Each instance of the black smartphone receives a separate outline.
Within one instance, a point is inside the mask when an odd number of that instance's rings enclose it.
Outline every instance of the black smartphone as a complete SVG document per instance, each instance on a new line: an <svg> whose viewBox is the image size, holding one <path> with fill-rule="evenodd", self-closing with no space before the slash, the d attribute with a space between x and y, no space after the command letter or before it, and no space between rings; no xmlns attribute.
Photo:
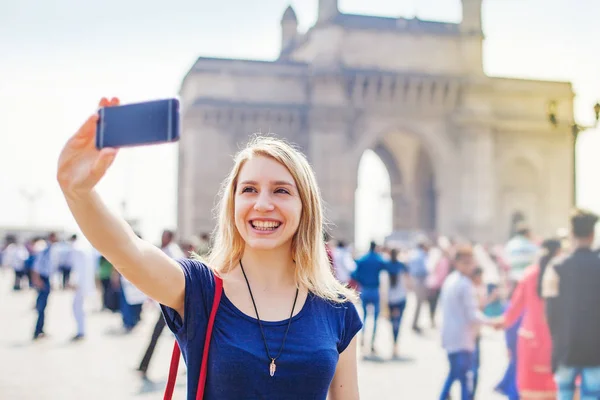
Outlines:
<svg viewBox="0 0 600 400"><path fill-rule="evenodd" d="M180 116L178 99L173 98L99 108L99 118L96 131L96 148L100 149L108 147L113 148L128 147L171 142L177 141L180 136Z"/></svg>

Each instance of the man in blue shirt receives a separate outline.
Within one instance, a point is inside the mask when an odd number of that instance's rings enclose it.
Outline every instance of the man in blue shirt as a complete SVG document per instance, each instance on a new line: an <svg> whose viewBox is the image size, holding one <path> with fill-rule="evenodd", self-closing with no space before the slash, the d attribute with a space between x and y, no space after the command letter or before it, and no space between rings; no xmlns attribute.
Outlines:
<svg viewBox="0 0 600 400"><path fill-rule="evenodd" d="M351 277L357 281L360 286L360 296L363 308L363 319L366 323L367 313L367 309L369 305L373 305L373 330L371 344L371 352L375 353L374 345L377 327L377 321L380 310L380 299L379 292L380 280L379 276L381 271L385 268L385 262L381 256L376 250L377 246L375 242L371 242L369 252L361 258L356 261L357 266ZM364 331L361 340L361 345L364 345Z"/></svg>
<svg viewBox="0 0 600 400"><path fill-rule="evenodd" d="M38 290L38 297L36 303L36 309L38 313L38 317L33 338L35 340L46 336L43 330L45 319L45 312L51 287L50 279L57 269L58 259L54 246L57 241L57 234L51 231L46 240L46 248L40 251L35 257L33 267L33 273L32 278L34 285Z"/></svg>

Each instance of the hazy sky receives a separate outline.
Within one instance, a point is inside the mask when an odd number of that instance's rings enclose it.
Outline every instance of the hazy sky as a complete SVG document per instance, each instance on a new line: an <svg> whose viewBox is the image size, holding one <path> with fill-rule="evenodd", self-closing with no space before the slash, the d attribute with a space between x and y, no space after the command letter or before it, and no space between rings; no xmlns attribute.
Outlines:
<svg viewBox="0 0 600 400"><path fill-rule="evenodd" d="M182 78L198 56L238 57L271 60L276 58L280 47L280 17L289 3L294 6L300 21L300 30L305 31L316 20L317 0L233 0L209 1L107 0L97 3L68 0L40 1L21 0L0 2L0 169L0 225L25 225L30 221L38 225L75 228L55 181L56 158L64 142L95 108L100 96L118 96L125 102L176 96ZM591 106L600 96L600 55L598 51L600 2L585 0L485 0L483 13L486 38L484 66L489 75L572 81L577 94L576 109L580 123L590 123L592 118ZM148 148L123 151L99 189L110 206L118 210L123 197L128 197L130 216L141 218L143 235L155 241L162 227L175 227L176 148L173 144ZM342 12L408 17L459 22L460 0L339 0ZM598 209L600 205L600 192L592 175L599 165L592 153L600 149L599 131L583 135L580 160L588 169L581 173L580 197L582 204ZM23 191L41 194L33 212L29 212Z"/></svg>

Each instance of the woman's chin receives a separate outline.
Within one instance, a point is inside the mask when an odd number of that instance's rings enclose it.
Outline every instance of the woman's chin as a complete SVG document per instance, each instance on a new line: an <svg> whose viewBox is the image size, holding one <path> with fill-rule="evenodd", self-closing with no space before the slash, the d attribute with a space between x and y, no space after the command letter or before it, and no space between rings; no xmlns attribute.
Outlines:
<svg viewBox="0 0 600 400"><path fill-rule="evenodd" d="M279 241L266 239L262 239L258 238L258 239L253 238L246 242L247 247L253 250L259 251L272 250L279 247L280 244Z"/></svg>
<svg viewBox="0 0 600 400"><path fill-rule="evenodd" d="M271 238L251 237L246 240L246 246L251 249L257 251L266 251L278 249L285 245L287 241L282 241L281 238Z"/></svg>

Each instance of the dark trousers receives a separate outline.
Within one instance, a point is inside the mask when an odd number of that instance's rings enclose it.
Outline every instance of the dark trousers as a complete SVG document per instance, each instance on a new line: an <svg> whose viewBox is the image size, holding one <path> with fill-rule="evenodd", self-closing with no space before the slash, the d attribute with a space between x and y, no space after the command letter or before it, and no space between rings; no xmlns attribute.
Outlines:
<svg viewBox="0 0 600 400"><path fill-rule="evenodd" d="M13 290L17 291L22 289L22 285L21 284L24 277L28 275L27 274L25 270L17 271L15 269L15 279L14 283Z"/></svg>
<svg viewBox="0 0 600 400"><path fill-rule="evenodd" d="M417 303L416 306L413 319L413 326L412 324L413 329L419 329L419 321L422 304L428 301L428 293L427 288L425 284L425 277L413 277L414 281L414 290Z"/></svg>
<svg viewBox="0 0 600 400"><path fill-rule="evenodd" d="M480 336L476 340L476 345L475 350L472 355L472 364L471 368L472 372L472 398L475 398L478 382L479 375L480 359Z"/></svg>
<svg viewBox="0 0 600 400"><path fill-rule="evenodd" d="M469 378L470 375L473 358L472 352L466 351L458 351L460 352L449 353L448 357L450 365L450 370L447 378L445 382L440 396L440 400L444 400L448 399L452 385L457 379L461 386L461 400L472 400L472 385Z"/></svg>
<svg viewBox="0 0 600 400"><path fill-rule="evenodd" d="M140 372L146 373L148 369L150 362L157 344L158 340L164 329L166 325L165 319L164 319L162 314L160 314L158 319L153 330L150 342L142 360L138 369Z"/></svg>
<svg viewBox="0 0 600 400"><path fill-rule="evenodd" d="M430 289L428 296L428 300L430 313L430 317L432 325L435 325L435 318L437 306L439 299L439 298L441 291L440 289Z"/></svg>
<svg viewBox="0 0 600 400"><path fill-rule="evenodd" d="M402 319L403 315L406 305L406 299L396 304L389 304L390 319L391 321L393 333L394 344L396 344L398 339Z"/></svg>
<svg viewBox="0 0 600 400"><path fill-rule="evenodd" d="M36 303L36 309L38 313L38 318L36 324L34 335L34 338L40 335L43 331L45 319L45 311L47 304L50 292L50 281L48 277L44 277L40 277L40 278L44 285L43 289L38 289L38 295Z"/></svg>
<svg viewBox="0 0 600 400"><path fill-rule="evenodd" d="M121 290L120 299L120 305L123 323L125 328L129 330L133 329L139 322L141 320L142 304L128 304L125 297L123 290Z"/></svg>
<svg viewBox="0 0 600 400"><path fill-rule="evenodd" d="M70 280L71 268L70 266L61 266L60 265L59 270L62 276L62 288L65 289L68 285Z"/></svg>
<svg viewBox="0 0 600 400"><path fill-rule="evenodd" d="M375 288L362 288L360 296L363 308L363 321L366 323L367 318L368 306L373 304L373 329L371 341L371 346L373 347L375 342L377 329L377 323L380 311L380 306L379 287ZM364 333L362 339L362 343L364 343ZM364 325L363 327L363 333L364 331Z"/></svg>
<svg viewBox="0 0 600 400"><path fill-rule="evenodd" d="M102 289L102 308L105 309L110 309L109 304L109 297L108 299L111 283L110 278L105 278L100 280Z"/></svg>

